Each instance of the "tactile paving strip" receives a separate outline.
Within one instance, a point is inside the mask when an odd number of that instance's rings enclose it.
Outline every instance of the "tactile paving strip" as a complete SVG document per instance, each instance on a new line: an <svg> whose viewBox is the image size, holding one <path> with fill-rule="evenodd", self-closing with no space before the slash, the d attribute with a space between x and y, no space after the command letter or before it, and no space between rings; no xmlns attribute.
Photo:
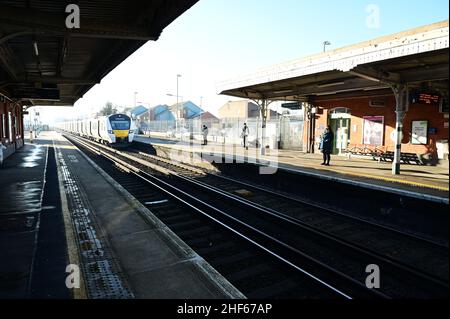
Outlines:
<svg viewBox="0 0 450 319"><path fill-rule="evenodd" d="M72 219L81 261L80 267L83 272L87 293L89 298L98 299L125 299L134 297L127 284L123 274L117 262L114 258L109 248L106 239L102 234L101 229L95 219L95 215L83 190L76 176L66 164L63 154L58 150L57 155L63 177L63 182Z"/></svg>

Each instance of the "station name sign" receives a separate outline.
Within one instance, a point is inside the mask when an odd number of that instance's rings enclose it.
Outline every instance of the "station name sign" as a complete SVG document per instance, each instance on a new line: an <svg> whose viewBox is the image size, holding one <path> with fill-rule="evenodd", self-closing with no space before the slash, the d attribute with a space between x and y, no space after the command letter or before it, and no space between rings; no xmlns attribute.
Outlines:
<svg viewBox="0 0 450 319"><path fill-rule="evenodd" d="M292 110L298 110L302 108L302 106L300 102L293 102L289 103L285 103L281 104L281 107L286 108Z"/></svg>
<svg viewBox="0 0 450 319"><path fill-rule="evenodd" d="M59 101L60 99L60 90L57 88L41 88L27 87L25 88L17 88L13 89L12 94L12 98L23 99L34 99L38 100Z"/></svg>

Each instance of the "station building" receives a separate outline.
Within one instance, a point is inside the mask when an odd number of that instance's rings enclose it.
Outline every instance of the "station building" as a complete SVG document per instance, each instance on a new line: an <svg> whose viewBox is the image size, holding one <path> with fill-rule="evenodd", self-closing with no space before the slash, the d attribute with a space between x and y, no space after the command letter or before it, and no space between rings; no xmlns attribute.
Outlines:
<svg viewBox="0 0 450 319"><path fill-rule="evenodd" d="M396 145L395 140L396 115L394 111L396 100L391 90L383 90L359 95L353 94L328 97L321 97L316 99L315 130L314 134L316 145L326 126L330 125L335 134L334 153L339 154L354 148L361 148L366 147L383 151L394 152ZM448 99L429 87L425 87L409 96L410 104L403 120L403 126L401 144L402 152L416 153L430 160L435 159L443 159L448 160L448 138L449 134L448 125Z"/></svg>
<svg viewBox="0 0 450 319"><path fill-rule="evenodd" d="M328 124L334 131L334 153L339 154L354 149L378 151L385 154L392 153L393 174L398 174L402 157L413 154L426 160L431 164L442 162L448 166L448 118L449 26L447 20L333 50L279 64L259 70L253 74L241 76L218 83L218 93L253 100L259 105L262 119L268 119L268 105L274 101L285 101L284 105L292 109L303 109L305 116L305 123L302 137L303 150L309 153L317 152L317 148L320 137ZM263 154L265 146L260 150ZM265 123L261 125L264 131Z"/></svg>
<svg viewBox="0 0 450 319"><path fill-rule="evenodd" d="M1 157L4 159L23 146L24 142L23 108L21 103L14 103L5 96L0 93L0 152L2 152Z"/></svg>

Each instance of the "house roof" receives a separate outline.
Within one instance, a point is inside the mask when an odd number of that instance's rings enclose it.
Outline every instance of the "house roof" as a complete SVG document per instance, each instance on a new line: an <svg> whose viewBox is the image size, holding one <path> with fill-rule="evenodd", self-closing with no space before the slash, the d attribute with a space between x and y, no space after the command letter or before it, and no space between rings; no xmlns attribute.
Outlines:
<svg viewBox="0 0 450 319"><path fill-rule="evenodd" d="M148 111L148 109L141 105L138 106L134 108L130 111L131 114L136 117Z"/></svg>
<svg viewBox="0 0 450 319"><path fill-rule="evenodd" d="M207 120L218 120L218 118L211 113L207 111L202 113L201 113L193 117L192 118L192 119Z"/></svg>

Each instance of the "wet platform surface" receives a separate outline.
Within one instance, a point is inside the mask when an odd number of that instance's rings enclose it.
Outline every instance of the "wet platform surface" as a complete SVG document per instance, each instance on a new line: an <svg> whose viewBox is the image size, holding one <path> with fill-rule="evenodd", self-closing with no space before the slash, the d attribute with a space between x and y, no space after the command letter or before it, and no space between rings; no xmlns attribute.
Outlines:
<svg viewBox="0 0 450 319"><path fill-rule="evenodd" d="M27 145L8 158L0 169L0 213L0 297L23 298L30 296L30 286L32 267L35 255L39 216L41 211L41 203L43 192L47 154L47 147L42 145Z"/></svg>
<svg viewBox="0 0 450 319"><path fill-rule="evenodd" d="M260 150L250 147L247 151L240 145L233 146L209 141L207 146L200 145L200 141L177 141L158 138L150 138L142 135L135 137L135 141L152 144L156 147L208 155L213 154L224 154L231 157L245 159L245 161L253 163L260 162L265 165L270 165L278 169L283 169L298 173L303 173L323 178L356 184L366 187L372 187L388 191L397 192L420 196L434 200L448 202L449 188L449 177L448 162L444 162L444 165L436 166L429 166L406 164L401 164L401 175L391 175L392 162L379 162L372 159L341 156L332 155L330 166L322 166L322 154L309 154L298 151L282 150L267 150L266 155L260 155Z"/></svg>
<svg viewBox="0 0 450 319"><path fill-rule="evenodd" d="M27 144L6 160L0 170L0 231L0 298L67 298L71 296L64 286L64 273L66 262L64 227L61 219L55 162L49 151L50 140L44 139L37 139L34 144Z"/></svg>

